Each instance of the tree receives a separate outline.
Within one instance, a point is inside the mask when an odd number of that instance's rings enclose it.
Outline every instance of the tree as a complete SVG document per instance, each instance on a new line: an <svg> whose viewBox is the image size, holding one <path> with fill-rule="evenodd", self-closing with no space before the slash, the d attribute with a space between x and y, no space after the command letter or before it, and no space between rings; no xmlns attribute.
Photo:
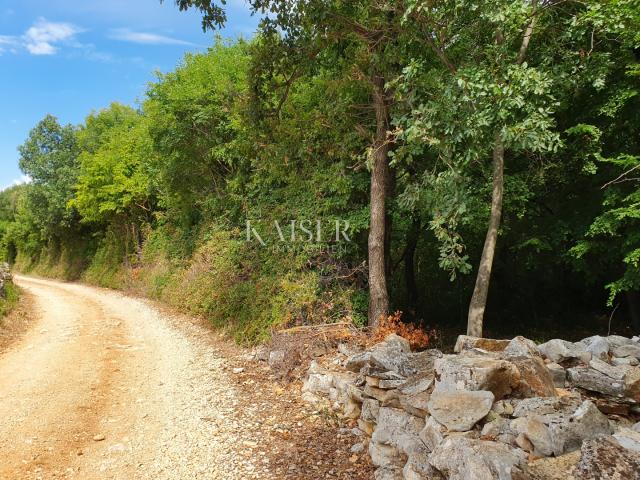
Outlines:
<svg viewBox="0 0 640 480"><path fill-rule="evenodd" d="M101 225L113 225L121 231L126 254L131 243L140 257L143 242L141 226L152 221L151 208L153 202L149 169L155 155L148 131L148 125L145 118L133 109L119 104L112 104L109 108L88 116L84 125L78 132L78 142L84 149L79 158L80 165L75 197L70 203L80 213L83 222Z"/></svg>
<svg viewBox="0 0 640 480"><path fill-rule="evenodd" d="M226 0L220 0L219 4L214 0L175 0L175 3L181 11L184 11L193 8L199 10L202 15L202 26L203 30L219 28L225 25L226 19L226 14L224 10L224 5L226 4ZM162 4L164 0L159 0Z"/></svg>
<svg viewBox="0 0 640 480"><path fill-rule="evenodd" d="M402 32L399 27L402 13L393 2L328 2L320 1L292 2L281 0L255 0L250 3L255 12L270 12L262 21L261 30L264 38L284 37L279 52L289 58L299 60L289 72L283 99L291 84L309 62L316 62L323 54L348 61L355 74L369 85L371 96L370 103L374 113L374 128L369 152L369 165L371 173L370 194L370 219L368 245L369 289L369 324L374 325L389 312L389 296L387 282L388 256L390 237L390 224L388 214L388 200L392 193L394 180L389 163L389 154L392 148L392 140L389 134L392 103L392 94L386 85L399 71L399 42ZM183 2L180 8L192 6L202 7L201 3ZM335 54L341 51L344 56ZM204 28L212 27L205 24Z"/></svg>
<svg viewBox="0 0 640 480"><path fill-rule="evenodd" d="M53 115L48 115L31 130L27 140L19 148L20 157L19 162L21 170L32 179L33 184L29 191L29 201L33 209L33 215L41 231L47 236L58 238L67 230L74 227L77 216L76 212L67 206L73 196L73 192L78 170L78 156L79 152L75 136L75 129L72 125L61 126Z"/></svg>
<svg viewBox="0 0 640 480"><path fill-rule="evenodd" d="M491 208L484 244L468 315L468 334L481 336L485 309L503 210L505 157L542 157L556 151L561 144L554 117L561 101L565 101L581 81L592 80L605 61L597 52L584 50L599 30L590 16L597 3L566 6L551 2L517 2L499 0L480 4L449 1L434 5L430 2L416 1L409 4L405 21L422 32L421 40L432 55L439 60L442 68L434 70L431 63L418 56L405 72L405 76L414 87L408 87L423 100L405 119L403 132L412 142L421 141L431 146L447 168L470 179L478 169L483 172L486 158L491 158L492 173Z"/></svg>
<svg viewBox="0 0 640 480"><path fill-rule="evenodd" d="M243 40L233 44L217 43L204 55L187 55L181 65L173 72L159 76L156 82L150 85L144 106L154 150L158 153L150 163L162 206L168 210L177 223L181 222L188 229L215 210L218 201L228 199L228 184L237 172L241 172L251 158L244 121L242 115L247 89L247 74L249 66L248 46Z"/></svg>
<svg viewBox="0 0 640 480"><path fill-rule="evenodd" d="M254 9L273 13L262 21L262 30L267 37L282 34L282 44L298 62L293 62L297 69L309 63L327 66L332 59L339 68L335 70L338 75L348 72L366 85L369 91L369 105L372 111L371 142L367 153L370 172L370 215L368 245L369 324L374 325L389 313L388 277L391 226L389 212L389 202L394 193L395 177L390 165L390 153L393 149L393 139L390 133L390 124L393 106L393 94L390 83L400 71L403 52L402 46L406 33L400 27L402 12L394 2L333 2L313 1L294 3L278 0L257 0L253 2ZM295 80L295 69L288 78Z"/></svg>

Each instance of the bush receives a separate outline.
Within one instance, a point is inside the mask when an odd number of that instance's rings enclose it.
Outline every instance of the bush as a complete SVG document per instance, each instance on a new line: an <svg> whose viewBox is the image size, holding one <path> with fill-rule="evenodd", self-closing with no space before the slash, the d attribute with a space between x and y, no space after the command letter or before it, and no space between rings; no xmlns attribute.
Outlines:
<svg viewBox="0 0 640 480"><path fill-rule="evenodd" d="M16 305L18 303L19 295L19 290L17 286L10 281L6 281L4 285L4 296L0 296L0 319L7 315Z"/></svg>

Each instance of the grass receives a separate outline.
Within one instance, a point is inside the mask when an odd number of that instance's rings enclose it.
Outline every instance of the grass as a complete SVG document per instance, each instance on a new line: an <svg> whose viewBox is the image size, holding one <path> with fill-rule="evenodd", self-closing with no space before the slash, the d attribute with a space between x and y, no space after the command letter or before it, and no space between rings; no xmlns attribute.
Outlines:
<svg viewBox="0 0 640 480"><path fill-rule="evenodd" d="M0 299L0 319L7 315L18 303L19 293L18 287L9 281L5 283L5 297Z"/></svg>

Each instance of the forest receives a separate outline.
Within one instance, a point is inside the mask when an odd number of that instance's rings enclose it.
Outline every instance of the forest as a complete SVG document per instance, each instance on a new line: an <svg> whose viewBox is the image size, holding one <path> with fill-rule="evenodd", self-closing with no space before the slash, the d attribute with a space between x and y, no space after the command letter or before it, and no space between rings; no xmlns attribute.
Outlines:
<svg viewBox="0 0 640 480"><path fill-rule="evenodd" d="M416 0L301 1L251 0L250 7L263 18L253 39L216 40L206 53L188 54L171 73L158 73L135 107L116 103L88 113L81 125L63 124L52 112L35 125L19 150L20 166L31 182L0 191L0 256L18 271L134 291L206 318L244 344L265 341L276 328L347 321L359 326L374 325L394 313L445 338L462 333L495 338L523 333L537 341L558 336L577 339L593 333L640 333L640 6L637 0L426 1ZM215 30L225 23L224 4L179 0L179 8L200 10L204 29Z"/></svg>

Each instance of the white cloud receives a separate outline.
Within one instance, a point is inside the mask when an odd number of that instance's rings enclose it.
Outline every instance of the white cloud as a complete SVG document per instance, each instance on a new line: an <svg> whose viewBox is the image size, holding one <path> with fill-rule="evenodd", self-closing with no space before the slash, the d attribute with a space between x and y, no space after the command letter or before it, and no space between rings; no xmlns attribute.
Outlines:
<svg viewBox="0 0 640 480"><path fill-rule="evenodd" d="M51 55L57 53L57 48L54 44L74 41L75 35L83 31L83 30L76 26L68 23L62 23L50 22L41 17L36 22L23 36L24 45L29 52L34 55Z"/></svg>
<svg viewBox="0 0 640 480"><path fill-rule="evenodd" d="M183 40L172 37L151 33L133 31L129 29L113 29L110 34L111 39L130 42L134 43L154 45L174 45L197 46L196 44Z"/></svg>
<svg viewBox="0 0 640 480"><path fill-rule="evenodd" d="M52 55L57 53L59 44L75 46L80 46L75 39L76 35L84 30L70 23L50 22L43 18L39 18L22 36L14 36L0 35L0 54L8 47L13 53L17 53L19 49L25 49L33 55Z"/></svg>
<svg viewBox="0 0 640 480"><path fill-rule="evenodd" d="M15 52L16 48L19 44L15 38L10 36L0 35L0 56L8 49L11 51Z"/></svg>

